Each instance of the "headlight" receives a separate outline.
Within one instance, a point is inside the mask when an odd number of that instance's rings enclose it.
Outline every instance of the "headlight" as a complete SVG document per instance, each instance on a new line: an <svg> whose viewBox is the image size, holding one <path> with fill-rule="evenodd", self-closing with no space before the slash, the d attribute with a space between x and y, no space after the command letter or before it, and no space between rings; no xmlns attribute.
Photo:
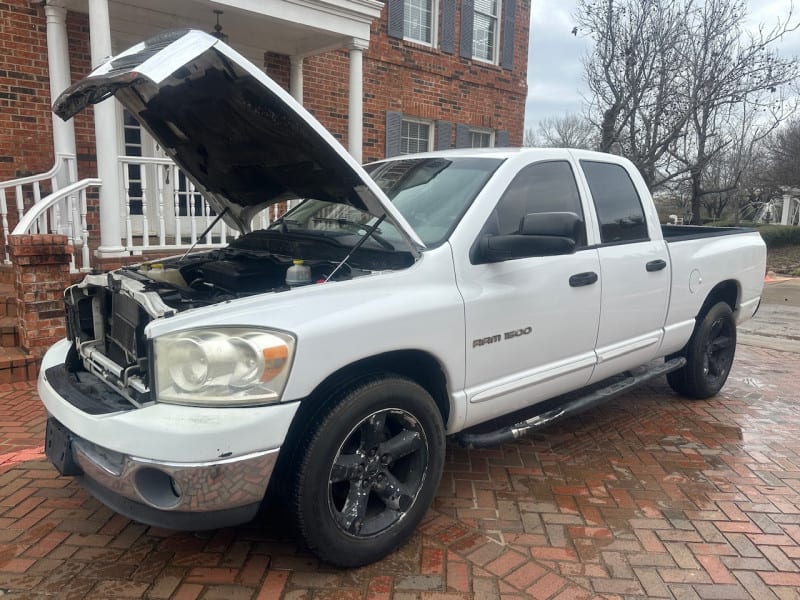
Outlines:
<svg viewBox="0 0 800 600"><path fill-rule="evenodd" d="M178 404L238 406L271 403L279 401L286 383L294 350L294 337L284 332L235 327L190 330L158 337L154 341L156 401Z"/></svg>

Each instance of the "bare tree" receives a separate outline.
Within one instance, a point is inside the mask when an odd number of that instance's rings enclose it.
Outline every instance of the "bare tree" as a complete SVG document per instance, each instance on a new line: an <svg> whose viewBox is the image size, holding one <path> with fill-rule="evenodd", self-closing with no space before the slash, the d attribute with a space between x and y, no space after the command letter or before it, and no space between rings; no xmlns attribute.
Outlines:
<svg viewBox="0 0 800 600"><path fill-rule="evenodd" d="M750 147L764 138L791 113L792 104L787 102L782 90L798 76L798 70L795 61L780 58L772 46L786 32L798 28L797 24L791 24L791 7L786 19L768 31L761 27L756 33L746 34L743 30L743 20L746 15L744 0L706 0L704 4L689 13L688 28L692 33L685 48L685 63L688 68L687 84L690 92L686 136L673 149L673 157L688 170L691 187L691 200L695 223L699 222L700 209L705 197L726 198L736 187ZM727 152L734 167L729 181L715 181L708 176L717 158Z"/></svg>
<svg viewBox="0 0 800 600"><path fill-rule="evenodd" d="M633 160L651 189L678 178L689 177L693 217L699 220L702 197L724 194L729 184L711 185L716 177L708 174L713 162L732 149L744 106L756 111L773 126L788 114L780 89L797 78L797 62L778 57L773 48L777 39L799 27L792 19L792 4L785 17L771 29L762 28L748 35L743 28L746 12L743 0L707 0L698 4L691 0L578 0L580 29L595 39L595 51L585 59L586 76L592 95L592 113L601 131L601 150L618 152Z"/></svg>
<svg viewBox="0 0 800 600"><path fill-rule="evenodd" d="M594 50L584 61L588 86L592 95L590 111L600 132L599 150L623 154L635 163L650 188L660 186L666 179L659 168L669 157L669 148L683 133L688 116L683 82L685 73L682 57L687 35L685 25L690 5L686 0L579 0L577 17L580 31L594 39Z"/></svg>
<svg viewBox="0 0 800 600"><path fill-rule="evenodd" d="M538 146L549 147L592 149L597 149L597 129L591 121L579 114L566 114L562 117L550 117L539 122L536 138Z"/></svg>
<svg viewBox="0 0 800 600"><path fill-rule="evenodd" d="M773 134L766 143L767 165L763 171L765 180L781 186L800 187L800 118L795 118Z"/></svg>
<svg viewBox="0 0 800 600"><path fill-rule="evenodd" d="M526 147L535 147L539 146L538 140L534 130L530 129L525 129L524 133L523 146Z"/></svg>

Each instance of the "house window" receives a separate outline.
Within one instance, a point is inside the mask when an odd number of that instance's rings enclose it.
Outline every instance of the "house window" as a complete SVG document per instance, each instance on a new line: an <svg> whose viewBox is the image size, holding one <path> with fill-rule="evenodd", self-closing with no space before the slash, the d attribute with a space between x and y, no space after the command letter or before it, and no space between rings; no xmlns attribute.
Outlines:
<svg viewBox="0 0 800 600"><path fill-rule="evenodd" d="M488 148L493 147L492 138L492 134L490 131L476 130L470 130L469 133L470 137L469 142L469 147L474 148Z"/></svg>
<svg viewBox="0 0 800 600"><path fill-rule="evenodd" d="M414 120L403 119L401 129L400 154L409 154L429 151L432 145L432 128L429 122Z"/></svg>
<svg viewBox="0 0 800 600"><path fill-rule="evenodd" d="M426 44L433 45L434 17L434 0L404 0L403 21L403 35L404 39L418 42Z"/></svg>
<svg viewBox="0 0 800 600"><path fill-rule="evenodd" d="M130 215L143 215L143 191L141 165L135 164L127 164L124 168L126 169L128 187L127 187ZM141 127L134 117L127 110L123 110L124 155L128 156L139 157L143 155Z"/></svg>
<svg viewBox="0 0 800 600"><path fill-rule="evenodd" d="M499 13L499 0L475 0L474 5L473 36L473 57L482 60L494 63L497 62L497 48Z"/></svg>

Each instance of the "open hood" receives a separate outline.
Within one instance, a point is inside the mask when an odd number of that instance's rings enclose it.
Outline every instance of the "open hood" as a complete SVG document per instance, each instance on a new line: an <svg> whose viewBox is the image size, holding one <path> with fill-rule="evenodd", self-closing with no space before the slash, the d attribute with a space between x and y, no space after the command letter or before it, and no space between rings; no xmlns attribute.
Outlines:
<svg viewBox="0 0 800 600"><path fill-rule="evenodd" d="M351 205L378 217L385 215L406 237L414 253L425 245L373 180L331 134L281 87L236 51L213 36L199 31L182 30L166 32L139 44L104 63L83 80L69 87L57 99L52 110L66 121L88 105L98 103L113 95L129 110L188 175L218 213L228 209L223 219L231 226L246 234L253 216L271 204L299 198L311 198Z"/></svg>

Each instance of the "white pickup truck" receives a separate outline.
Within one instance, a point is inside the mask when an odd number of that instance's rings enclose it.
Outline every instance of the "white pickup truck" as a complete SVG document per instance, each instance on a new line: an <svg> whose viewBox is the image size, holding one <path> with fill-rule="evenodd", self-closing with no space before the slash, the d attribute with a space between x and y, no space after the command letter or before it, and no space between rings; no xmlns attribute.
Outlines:
<svg viewBox="0 0 800 600"><path fill-rule="evenodd" d="M470 445L500 444L663 373L677 393L698 399L715 395L724 384L734 357L737 323L752 317L759 303L765 268L765 247L758 233L745 230L660 226L650 194L631 162L616 156L566 149L457 150L399 157L361 167L314 118L262 72L225 44L201 32L172 32L130 48L66 91L54 106L63 119L114 94L188 174L222 219L242 233L229 246L89 276L65 292L69 336L45 354L38 389L48 414L46 454L64 475L75 475L99 500L132 519L171 528L213 528L252 520L267 492L283 495L309 548L328 563L357 566L385 556L408 538L433 500L443 467L447 435ZM272 203L303 200L265 229L250 230L254 215Z"/></svg>

